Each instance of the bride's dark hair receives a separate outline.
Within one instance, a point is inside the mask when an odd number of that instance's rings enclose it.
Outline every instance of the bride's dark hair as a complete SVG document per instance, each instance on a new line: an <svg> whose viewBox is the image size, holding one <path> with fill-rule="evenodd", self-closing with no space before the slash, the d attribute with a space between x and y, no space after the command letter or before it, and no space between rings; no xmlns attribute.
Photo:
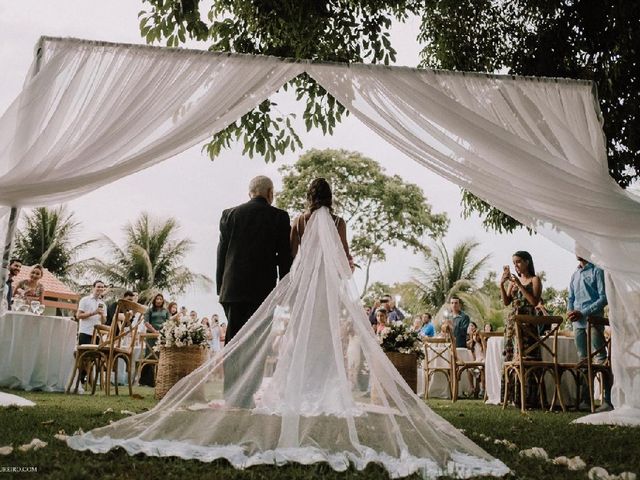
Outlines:
<svg viewBox="0 0 640 480"><path fill-rule="evenodd" d="M331 212L333 212L332 201L332 194L330 185L324 178L320 177L313 180L310 185L307 192L307 207L309 212L313 212L322 207L328 207Z"/></svg>

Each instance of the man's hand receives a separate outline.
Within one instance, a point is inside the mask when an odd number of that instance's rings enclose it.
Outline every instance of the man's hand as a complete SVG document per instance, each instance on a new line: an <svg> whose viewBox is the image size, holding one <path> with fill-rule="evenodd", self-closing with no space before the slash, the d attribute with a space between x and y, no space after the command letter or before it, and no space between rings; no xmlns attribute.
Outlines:
<svg viewBox="0 0 640 480"><path fill-rule="evenodd" d="M583 316L581 312L577 310L573 310L568 312L567 317L570 321L574 322L575 321L579 321Z"/></svg>

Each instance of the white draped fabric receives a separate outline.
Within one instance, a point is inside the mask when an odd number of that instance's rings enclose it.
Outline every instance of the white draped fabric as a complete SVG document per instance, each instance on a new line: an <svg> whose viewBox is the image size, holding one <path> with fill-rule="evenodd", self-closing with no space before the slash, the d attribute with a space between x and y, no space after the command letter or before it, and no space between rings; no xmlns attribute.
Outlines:
<svg viewBox="0 0 640 480"><path fill-rule="evenodd" d="M166 159L225 127L305 70L364 123L417 162L474 193L571 251L576 251L606 270L614 344L614 375L613 402L617 409L624 407L624 423L640 424L640 265L640 210L637 197L619 188L607 173L605 145L598 106L589 82L478 75L376 66L323 65L287 62L279 59L99 43L75 40L44 39L38 73L26 82L23 91L0 120L0 205L17 207L64 201ZM582 421L617 423L615 412L587 417ZM6 210L0 209L0 218L6 218Z"/></svg>
<svg viewBox="0 0 640 480"><path fill-rule="evenodd" d="M258 464L293 462L304 464L327 462L334 470L343 471L351 464L361 471L371 462L382 464L392 479L418 473L429 479L448 474L462 479L482 475L504 476L510 470L500 461L493 458L433 412L409 387L381 349L363 310L335 224L327 208L321 208L311 216L291 271L277 286L247 323L221 352L189 376L181 380L153 410L68 439L71 448L101 453L120 446L129 452L160 456L172 455L209 461L224 457L238 469Z"/></svg>
<svg viewBox="0 0 640 480"><path fill-rule="evenodd" d="M609 423L640 424L640 263L640 207L637 197L617 186L607 172L606 150L597 103L590 83L471 75L457 73L363 66L342 67L322 65L309 67L308 72L364 123L392 144L423 165L480 197L569 250L574 251L605 269L612 327L614 382L612 397L615 408L626 407L620 421L615 411L582 418L583 423Z"/></svg>

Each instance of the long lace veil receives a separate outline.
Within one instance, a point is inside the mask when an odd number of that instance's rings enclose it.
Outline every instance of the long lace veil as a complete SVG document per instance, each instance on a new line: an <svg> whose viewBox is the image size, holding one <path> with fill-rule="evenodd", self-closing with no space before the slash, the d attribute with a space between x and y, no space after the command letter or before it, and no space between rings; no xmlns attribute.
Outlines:
<svg viewBox="0 0 640 480"><path fill-rule="evenodd" d="M382 351L360 303L344 251L329 211L321 207L310 219L292 269L230 343L210 361L181 381L152 410L68 439L68 445L75 449L105 452L119 445L131 454L141 453L207 461L224 458L237 468L266 464L328 462L334 470L343 471L350 465L362 470L370 462L380 463L395 478L418 472L427 478L449 475L462 478L478 475L504 476L509 470L502 462L492 457L429 409L409 388Z"/></svg>

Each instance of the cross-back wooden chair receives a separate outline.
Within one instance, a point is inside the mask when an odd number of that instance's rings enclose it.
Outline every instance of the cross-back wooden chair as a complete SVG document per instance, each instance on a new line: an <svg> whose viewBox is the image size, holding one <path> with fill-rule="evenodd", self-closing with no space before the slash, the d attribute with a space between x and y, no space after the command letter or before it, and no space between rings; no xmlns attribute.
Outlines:
<svg viewBox="0 0 640 480"><path fill-rule="evenodd" d="M601 389L604 393L606 382L605 376L607 376L611 382L613 378L611 358L611 337L606 338L601 347L594 350L592 347L593 327L604 327L609 326L609 321L606 317L590 316L587 319L587 383L589 391L591 413L595 412L594 385L595 378L599 373L601 376ZM604 361L598 361L598 357L604 357Z"/></svg>
<svg viewBox="0 0 640 480"><path fill-rule="evenodd" d="M453 351L455 344L450 337L427 337L423 338L423 342L425 357L423 365L424 379L424 398L429 399L429 387L431 379L438 373L445 375L447 382L450 398L453 398L453 391L458 388L453 386L456 377L455 374Z"/></svg>
<svg viewBox="0 0 640 480"><path fill-rule="evenodd" d="M155 344L160 337L160 333L141 333L139 336L139 344L142 352L136 361L136 372L134 378L139 380L143 369L145 365L150 365L154 370L154 378L157 378L157 370L159 362L159 352L157 352L151 348L147 348L147 344Z"/></svg>
<svg viewBox="0 0 640 480"><path fill-rule="evenodd" d="M539 397L542 408L544 408L544 378L547 373L552 373L555 385L553 398L550 409L554 407L556 398L558 398L563 411L566 410L564 404L560 387L560 378L557 355L557 341L559 328L563 317L550 316L515 315L517 351L513 360L505 362L503 371L504 377L504 388L503 409L507 405L509 397L509 389L517 387L511 383L511 379L517 380L520 394L520 404L522 413L526 410L526 390L528 378L533 375L537 385ZM548 358L544 358L543 353L546 353Z"/></svg>
<svg viewBox="0 0 640 480"><path fill-rule="evenodd" d="M455 346L456 342L452 332L450 332L450 338L453 346L451 350L452 354L452 362L454 378L452 382L452 393L451 398L453 402L457 402L458 396L459 386L461 382L461 377L464 371L465 372L479 371L482 385L484 385L484 361L475 361L477 360L467 361L463 360L459 355Z"/></svg>
<svg viewBox="0 0 640 480"><path fill-rule="evenodd" d="M108 363L110 347L112 339L112 327L107 325L96 325L93 332L91 344L77 345L75 353L74 373L70 379L66 389L66 393L70 393L75 379L74 393L77 393L84 372L87 377L87 385L91 384L92 394L95 394L96 386L98 382L102 387L105 383L104 379L106 366Z"/></svg>
<svg viewBox="0 0 640 480"><path fill-rule="evenodd" d="M132 390L134 367L134 354L135 350L139 324L143 321L147 307L131 301L121 299L118 300L111 327L112 340L110 344L107 367L107 378L105 391L106 395L110 395L110 376L113 371L115 379L114 383L115 389L115 394L118 395L118 378L119 360L123 360L126 370L128 383L129 395L133 394Z"/></svg>

